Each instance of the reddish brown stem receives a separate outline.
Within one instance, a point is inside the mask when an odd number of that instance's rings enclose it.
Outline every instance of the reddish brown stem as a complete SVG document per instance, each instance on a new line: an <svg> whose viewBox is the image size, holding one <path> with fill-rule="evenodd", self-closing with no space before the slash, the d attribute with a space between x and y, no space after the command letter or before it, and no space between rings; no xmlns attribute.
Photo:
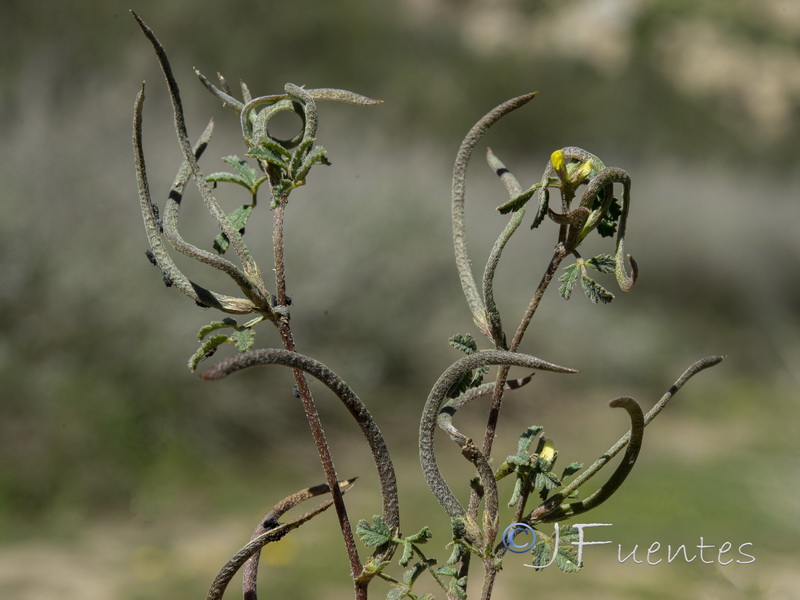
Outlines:
<svg viewBox="0 0 800 600"><path fill-rule="evenodd" d="M335 467L325 435L305 374L300 369L292 369L305 415L310 428L332 497L350 564L352 578L356 580L362 571L362 567L344 500L337 484L337 476ZM280 198L273 212L273 235L276 289L276 305L285 307L287 303L283 235L283 229L286 198ZM294 352L296 348L288 316L284 315L277 320L276 324L285 349ZM366 583L355 582L356 600L363 600L367 598Z"/></svg>

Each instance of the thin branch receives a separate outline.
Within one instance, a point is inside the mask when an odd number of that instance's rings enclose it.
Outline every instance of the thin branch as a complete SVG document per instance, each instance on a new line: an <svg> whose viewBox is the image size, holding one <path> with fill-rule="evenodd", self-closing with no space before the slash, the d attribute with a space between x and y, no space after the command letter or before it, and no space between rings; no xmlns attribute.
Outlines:
<svg viewBox="0 0 800 600"><path fill-rule="evenodd" d="M261 349L251 351L234 356L219 363L200 377L206 380L218 380L246 368L262 365L277 364L304 371L319 380L339 398L356 421L362 432L371 450L381 484L381 491L383 499L383 517L393 532L399 532L399 514L396 476L389 453L382 435L377 425L362 401L342 379L322 363L300 354L282 349Z"/></svg>
<svg viewBox="0 0 800 600"><path fill-rule="evenodd" d="M709 356L696 362L688 368L644 417L644 425L647 426L665 407L686 382L699 372L720 363L725 356ZM560 494L566 498L583 485L628 444L632 434L630 430L625 434L595 462L569 484Z"/></svg>
<svg viewBox="0 0 800 600"><path fill-rule="evenodd" d="M283 514L303 501L330 492L328 484L321 484L300 491L288 496L269 510L261 520L251 536L251 542L263 536L281 525L278 520ZM260 547L250 556L244 564L243 573L243 594L244 600L257 600L257 580L260 552ZM339 482L340 493L345 493L351 488L355 478ZM333 504L333 500L329 500L320 505L317 509L325 510Z"/></svg>
<svg viewBox="0 0 800 600"><path fill-rule="evenodd" d="M509 352L516 352L520 344L525 331L559 266L567 255L563 246L559 244L556 248L550 263L541 280L509 347ZM489 457L491 453L503 400L504 389L509 370L508 366L503 365L498 370L490 409L485 430L482 451L485 457ZM476 515L479 501L474 492L470 498L469 509L470 516Z"/></svg>
<svg viewBox="0 0 800 600"><path fill-rule="evenodd" d="M381 481L390 495L383 494L385 503L389 497L394 498L395 518L391 522L399 529L399 510L397 506L396 480L387 449L380 433L371 416L354 392L339 378L324 366L309 359L305 369L301 364L306 357L297 354L288 314L284 314L276 322L287 355L271 353L269 357L282 356L274 361L292 367L296 385L328 484L332 489L332 496L350 565L357 598L366 598L366 587L369 582L361 578L363 570L345 503L340 492L335 486L337 476L335 467L315 403L304 373L309 368L317 368L318 373L311 372L315 377L328 376L334 387L328 386L348 405L348 400L356 410L351 410L372 449L378 468L388 463L389 473ZM273 211L273 242L277 306L287 307L283 234L284 216L287 198L283 196L275 199L276 205ZM264 355L262 364L271 364L272 360ZM390 554L395 547L391 546L385 550ZM292 361L294 365L279 360ZM365 427L375 428L366 432ZM342 396L333 387L340 389Z"/></svg>
<svg viewBox="0 0 800 600"><path fill-rule="evenodd" d="M234 555L223 567L215 578L210 587L206 600L221 600L228 585L234 576L244 564L267 544L282 539L286 534L302 525L331 506L332 501L328 500L297 518L285 524L276 523L254 538ZM275 511L279 511L278 516L306 499L328 492L330 488L325 485L305 489L288 496L272 509L269 514ZM338 487L342 487L346 492L352 480L339 483Z"/></svg>

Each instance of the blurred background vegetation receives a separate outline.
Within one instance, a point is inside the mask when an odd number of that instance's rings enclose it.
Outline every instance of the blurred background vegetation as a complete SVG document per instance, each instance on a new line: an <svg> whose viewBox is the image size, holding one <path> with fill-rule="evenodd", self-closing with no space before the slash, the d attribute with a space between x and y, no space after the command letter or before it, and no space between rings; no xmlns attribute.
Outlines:
<svg viewBox="0 0 800 600"><path fill-rule="evenodd" d="M508 401L495 453L512 453L523 427L544 424L566 461L592 461L627 425L606 403L618 394L634 395L648 408L691 361L708 354L727 353L724 364L699 376L648 431L641 461L621 492L591 519L615 524L610 539L622 544L753 542L754 565L618 565L615 550L590 550L582 575L533 574L509 556L497 596L514 599L557 592L562 598L798 598L799 462L796 442L800 385L800 171L796 155L800 132L800 4L792 0L470 0L295 2L87 1L52 3L6 0L0 9L5 28L0 43L0 161L3 215L0 225L0 595L25 599L200 598L217 569L247 539L261 512L287 493L323 481L303 417L291 396L291 374L275 369L244 373L224 383L204 384L184 368L198 327L217 317L164 285L147 260L133 172L130 132L133 98L146 79L145 144L154 197L164 198L180 159L162 79L150 48L127 11L133 7L156 32L172 58L193 136L214 116L218 130L203 163L206 171L222 170L221 156L243 152L235 117L201 88L190 67L246 81L255 94L277 93L286 81L316 87L345 87L386 101L377 108L322 105L319 137L334 165L314 170L307 187L294 194L287 221L289 284L298 346L348 379L383 427L398 466L406 532L431 524L440 547L448 541L447 525L427 491L417 463L417 424L422 403L438 374L458 357L445 340L456 332L474 331L451 259L448 181L456 148L470 125L499 101L536 89L540 97L500 124L486 140L526 186L538 180L552 150L577 144L631 173L634 193L627 247L642 267L638 287L607 306L593 306L582 296L565 303L551 290L523 349L582 371L576 378L543 377ZM265 554L264 591L285 598L350 598L346 559L332 514L326 514ZM518 234L496 287L508 329L522 311L549 258L553 229ZM319 400L341 476L362 476L349 498L354 520L378 511L372 468L346 414L319 390ZM473 260L479 266L505 219L493 211L506 194L477 152L470 174L468 208ZM264 272L270 269L269 215L247 227ZM192 240L210 243L216 232L187 198L185 224ZM484 416L473 406L463 419L477 436ZM451 455L452 481L466 481L470 471ZM220 281L189 267L194 279L213 286ZM222 198L232 207L243 198L221 189ZM277 344L266 326L256 343Z"/></svg>

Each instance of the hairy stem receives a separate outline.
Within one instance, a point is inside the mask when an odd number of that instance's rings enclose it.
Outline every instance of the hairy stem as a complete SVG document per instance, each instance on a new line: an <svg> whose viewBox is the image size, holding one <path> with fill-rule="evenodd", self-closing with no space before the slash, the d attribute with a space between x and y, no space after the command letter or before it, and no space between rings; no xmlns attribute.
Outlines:
<svg viewBox="0 0 800 600"><path fill-rule="evenodd" d="M337 474L324 431L309 386L302 369L293 368L293 373L305 415L308 422L331 494L345 545L356 590L356 598L366 598L366 585L356 581L363 571L349 518L342 494L337 485ZM273 213L273 239L277 306L287 306L283 233L284 216L287 198L279 198ZM276 322L285 350L293 353L296 349L288 315L283 315Z"/></svg>
<svg viewBox="0 0 800 600"><path fill-rule="evenodd" d="M263 547L270 542L278 541L291 531L297 528L318 514L326 510L331 506L332 501L328 500L297 518L285 524L278 523L277 518L290 509L307 499L320 495L329 491L329 487L324 484L296 492L285 498L270 510L260 524L250 542L237 552L222 568L211 584L206 600L221 600L229 583L242 566L252 561L253 557L257 557ZM249 576L245 575L245 586L247 586L249 578L252 579L250 588L251 594L245 591L245 600L256 600L255 571ZM342 491L346 491L351 486L353 479L338 483L337 488L341 487Z"/></svg>
<svg viewBox="0 0 800 600"><path fill-rule="evenodd" d="M302 490L288 496L270 509L259 522L251 537L251 543L273 530L282 525L277 521L283 514L295 506L306 500L331 491L327 484L322 484ZM257 548L243 565L242 587L244 600L257 600L257 577L261 548ZM347 492L351 487L355 479L338 482L342 493ZM333 504L332 500L327 500L316 509L320 512L327 509Z"/></svg>
<svg viewBox="0 0 800 600"><path fill-rule="evenodd" d="M509 352L516 352L527 328L546 290L562 262L567 255L563 245L559 244L556 248L553 256L534 294L522 320L509 347ZM493 443L495 436L507 378L510 367L502 364L498 370L483 442L482 453L488 458L491 454ZM468 512L474 518L477 514L478 507L480 500L477 495L473 492L470 498Z"/></svg>

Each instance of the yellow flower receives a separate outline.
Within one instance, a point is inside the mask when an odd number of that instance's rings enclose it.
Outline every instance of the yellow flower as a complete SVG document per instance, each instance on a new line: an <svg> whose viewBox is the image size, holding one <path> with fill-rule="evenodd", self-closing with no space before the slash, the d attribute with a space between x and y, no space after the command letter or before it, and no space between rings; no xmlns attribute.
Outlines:
<svg viewBox="0 0 800 600"><path fill-rule="evenodd" d="M564 154L562 150L558 150L553 152L551 156L551 162L555 170L559 177L562 181L566 182L568 177L566 167L564 160Z"/></svg>
<svg viewBox="0 0 800 600"><path fill-rule="evenodd" d="M575 169L570 179L573 184L578 184L588 177L591 174L593 166L591 159L590 159L585 162L579 167Z"/></svg>
<svg viewBox="0 0 800 600"><path fill-rule="evenodd" d="M568 166L565 162L564 152L560 149L551 154L551 162L555 170L562 182L574 187L580 185L587 177L591 175L593 168L593 163L591 159L579 165L574 163Z"/></svg>
<svg viewBox="0 0 800 600"><path fill-rule="evenodd" d="M539 458L549 462L554 460L556 453L555 448L551 440L547 439L539 455Z"/></svg>

